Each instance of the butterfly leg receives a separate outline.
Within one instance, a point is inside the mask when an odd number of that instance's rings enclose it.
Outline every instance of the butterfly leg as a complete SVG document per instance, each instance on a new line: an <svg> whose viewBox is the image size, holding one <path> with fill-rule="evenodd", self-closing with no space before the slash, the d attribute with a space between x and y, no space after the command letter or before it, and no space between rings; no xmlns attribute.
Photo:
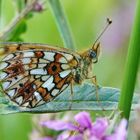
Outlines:
<svg viewBox="0 0 140 140"><path fill-rule="evenodd" d="M99 103L100 103L98 91L98 87L97 80L96 76L93 76L91 80L92 80L92 82L94 85L95 86L96 98L98 102Z"/></svg>
<svg viewBox="0 0 140 140"><path fill-rule="evenodd" d="M96 92L96 97L99 103L98 89L97 79L96 76L93 76L92 79L91 79L93 84L94 84Z"/></svg>
<svg viewBox="0 0 140 140"><path fill-rule="evenodd" d="M70 100L69 98L70 102L69 110L71 110L73 98L74 93L73 92L73 82L71 82L70 85Z"/></svg>
<svg viewBox="0 0 140 140"><path fill-rule="evenodd" d="M96 76L93 76L91 79L93 84L95 85L95 89L96 97L98 103L103 111L105 111L105 110L102 106L100 101L98 92L99 86L98 85Z"/></svg>

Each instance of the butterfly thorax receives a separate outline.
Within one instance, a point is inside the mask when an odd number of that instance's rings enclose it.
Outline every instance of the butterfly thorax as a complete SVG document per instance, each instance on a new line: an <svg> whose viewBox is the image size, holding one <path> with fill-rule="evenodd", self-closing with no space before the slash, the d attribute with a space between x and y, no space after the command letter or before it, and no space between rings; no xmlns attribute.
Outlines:
<svg viewBox="0 0 140 140"><path fill-rule="evenodd" d="M79 65L76 70L74 77L75 84L76 83L81 84L86 78L87 80L92 71L92 59L89 57L87 52L86 52L82 54L81 55L81 56L79 60Z"/></svg>

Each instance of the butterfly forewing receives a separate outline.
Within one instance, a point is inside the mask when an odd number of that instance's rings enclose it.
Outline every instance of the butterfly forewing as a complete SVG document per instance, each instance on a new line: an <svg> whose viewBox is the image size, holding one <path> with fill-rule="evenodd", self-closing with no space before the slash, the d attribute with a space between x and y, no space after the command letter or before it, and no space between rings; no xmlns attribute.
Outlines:
<svg viewBox="0 0 140 140"><path fill-rule="evenodd" d="M0 63L0 79L2 84L3 92L7 95L8 95L11 100L20 106L23 106L31 108L31 107L35 107L50 101L60 94L61 93L69 86L72 81L73 75L73 73L78 64L78 63L73 54L63 49L61 50L56 48L52 48L47 46L34 44L4 44L3 48L7 55L3 57L3 58ZM74 61L75 63L71 62Z"/></svg>

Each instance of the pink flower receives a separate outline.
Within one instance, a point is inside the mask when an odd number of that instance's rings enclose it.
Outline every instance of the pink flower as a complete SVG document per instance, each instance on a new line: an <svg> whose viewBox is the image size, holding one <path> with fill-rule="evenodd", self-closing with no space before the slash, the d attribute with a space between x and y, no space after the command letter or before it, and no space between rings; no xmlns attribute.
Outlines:
<svg viewBox="0 0 140 140"><path fill-rule="evenodd" d="M95 123L94 123L91 131L92 135L93 136L99 139L102 139L104 136L108 126L108 122L106 118L100 118L98 119L97 119Z"/></svg>
<svg viewBox="0 0 140 140"><path fill-rule="evenodd" d="M127 125L127 121L124 119L122 120L121 121L119 125L116 129L114 133L109 136L107 136L103 139L106 140L115 140L113 139L118 140L126 140L127 133L126 129Z"/></svg>
<svg viewBox="0 0 140 140"><path fill-rule="evenodd" d="M107 136L106 132L109 126L109 123L107 119L105 118L98 118L93 124L89 113L85 112L80 112L74 117L75 121L75 123L70 122L66 122L59 120L52 120L50 121L42 122L41 125L47 127L56 131L60 131L61 133L58 135L56 140L86 140L84 139L93 140L125 140L126 138L126 129L127 121L123 119L119 125L112 134L108 135Z"/></svg>

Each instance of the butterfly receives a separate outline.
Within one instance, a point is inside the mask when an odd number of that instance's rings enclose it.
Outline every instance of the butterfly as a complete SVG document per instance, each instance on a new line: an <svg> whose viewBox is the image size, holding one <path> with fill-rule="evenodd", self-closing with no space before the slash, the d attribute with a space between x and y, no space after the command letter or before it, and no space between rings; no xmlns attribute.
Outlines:
<svg viewBox="0 0 140 140"><path fill-rule="evenodd" d="M0 80L2 88L2 92L13 102L19 106L24 107L30 108L34 108L49 102L53 100L71 85L76 84L81 84L85 79L89 79L89 74L92 70L92 65L98 61L98 57L100 52L100 43L95 43L92 48L89 49L82 53L74 52L68 49L55 47L44 44L26 43L14 43L9 42L5 43L0 43L1 49L1 54L6 54L0 62Z"/></svg>

